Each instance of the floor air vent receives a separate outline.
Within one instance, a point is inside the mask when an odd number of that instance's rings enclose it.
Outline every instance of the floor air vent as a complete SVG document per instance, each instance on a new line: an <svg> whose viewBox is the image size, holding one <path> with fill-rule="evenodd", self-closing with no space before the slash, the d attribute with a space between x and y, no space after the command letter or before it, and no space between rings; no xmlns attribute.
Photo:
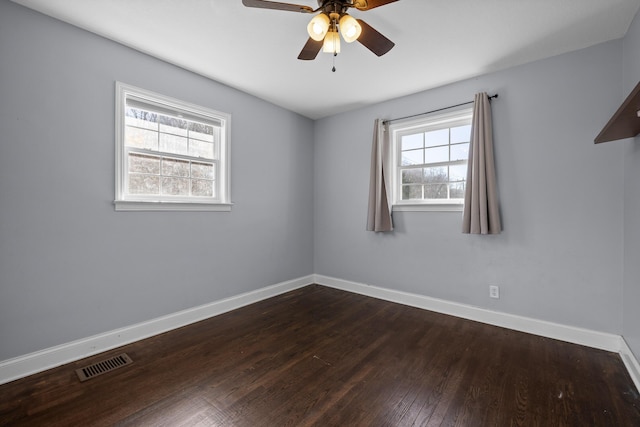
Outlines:
<svg viewBox="0 0 640 427"><path fill-rule="evenodd" d="M95 377L109 372L119 368L133 363L132 359L125 353L113 357L93 364L76 370L76 373L80 381L85 381Z"/></svg>

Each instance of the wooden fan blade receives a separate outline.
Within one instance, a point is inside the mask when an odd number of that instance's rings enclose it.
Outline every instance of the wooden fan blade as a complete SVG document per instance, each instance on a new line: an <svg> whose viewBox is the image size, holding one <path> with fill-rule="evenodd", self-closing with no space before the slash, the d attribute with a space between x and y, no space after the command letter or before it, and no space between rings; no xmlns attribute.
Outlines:
<svg viewBox="0 0 640 427"><path fill-rule="evenodd" d="M357 40L379 57L385 54L395 46L394 43L365 22L357 18L357 22L362 26L362 31Z"/></svg>
<svg viewBox="0 0 640 427"><path fill-rule="evenodd" d="M356 0L353 5L359 10L364 11L372 9L381 6L398 1L399 0Z"/></svg>
<svg viewBox="0 0 640 427"><path fill-rule="evenodd" d="M314 11L311 7L303 5L276 2L261 0L242 0L243 5L247 7L260 8L288 11L306 13L313 13Z"/></svg>
<svg viewBox="0 0 640 427"><path fill-rule="evenodd" d="M317 41L311 38L309 38L299 55L297 59L304 60L314 60L321 49L323 45L323 41Z"/></svg>

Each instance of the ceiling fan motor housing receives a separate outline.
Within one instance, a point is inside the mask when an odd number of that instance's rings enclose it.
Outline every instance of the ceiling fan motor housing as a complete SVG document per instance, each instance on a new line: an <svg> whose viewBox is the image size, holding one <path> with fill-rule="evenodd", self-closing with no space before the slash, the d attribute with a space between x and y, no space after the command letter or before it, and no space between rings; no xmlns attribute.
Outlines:
<svg viewBox="0 0 640 427"><path fill-rule="evenodd" d="M345 10L350 7L354 7L358 9L366 9L368 6L367 0L351 0L353 1L347 0L318 0L319 7L324 9L326 5L333 3L341 6Z"/></svg>
<svg viewBox="0 0 640 427"><path fill-rule="evenodd" d="M280 10L303 13L315 13L322 11L306 26L310 37L297 58L303 60L313 60L322 49L327 51L324 46L327 40L325 36L329 34L334 42L335 48L331 50L335 56L339 51L338 45L340 38L336 38L339 30L347 42L357 41L378 56L384 55L395 46L393 42L362 20L352 18L347 12L349 8L354 7L361 11L367 11L385 5L399 1L400 0L318 0L319 8L314 10L310 6L266 0L241 0L246 7ZM345 27L338 30L339 25Z"/></svg>

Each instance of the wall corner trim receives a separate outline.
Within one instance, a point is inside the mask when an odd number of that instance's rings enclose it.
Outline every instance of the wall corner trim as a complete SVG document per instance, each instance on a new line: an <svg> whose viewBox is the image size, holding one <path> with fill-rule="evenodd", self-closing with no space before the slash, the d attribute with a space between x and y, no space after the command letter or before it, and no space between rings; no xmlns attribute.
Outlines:
<svg viewBox="0 0 640 427"><path fill-rule="evenodd" d="M627 369L638 391L640 392L640 364L638 360L635 356L623 337L620 337L620 350L619 352L623 362Z"/></svg>
<svg viewBox="0 0 640 427"><path fill-rule="evenodd" d="M59 366L143 339L222 314L241 307L312 284L314 276L309 275L266 287L174 313L147 321L38 351L11 359L0 361L0 385L21 378Z"/></svg>

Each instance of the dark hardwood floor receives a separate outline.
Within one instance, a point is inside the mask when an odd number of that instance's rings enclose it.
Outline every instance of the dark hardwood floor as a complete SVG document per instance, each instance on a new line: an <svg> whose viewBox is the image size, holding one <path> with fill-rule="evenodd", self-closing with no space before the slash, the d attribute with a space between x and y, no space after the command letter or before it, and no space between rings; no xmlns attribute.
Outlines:
<svg viewBox="0 0 640 427"><path fill-rule="evenodd" d="M7 426L211 426L416 426L640 426L640 397L617 354L557 341L313 285L198 323L48 371L0 386L0 425ZM125 351L135 363L81 383L73 370Z"/></svg>

